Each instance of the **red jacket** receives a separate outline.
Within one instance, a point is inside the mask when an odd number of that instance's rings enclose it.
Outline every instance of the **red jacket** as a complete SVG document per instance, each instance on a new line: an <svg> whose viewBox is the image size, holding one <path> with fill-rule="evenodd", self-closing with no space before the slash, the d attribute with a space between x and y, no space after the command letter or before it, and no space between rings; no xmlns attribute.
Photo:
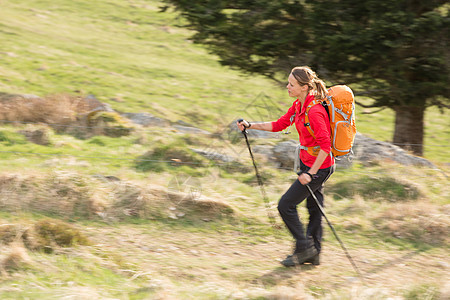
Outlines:
<svg viewBox="0 0 450 300"><path fill-rule="evenodd" d="M301 145L308 147L320 146L321 149L328 153L331 151L331 134L329 118L325 108L321 105L315 105L310 108L309 113L309 120L311 128L314 132L315 138L311 135L305 125L305 111L310 102L314 100L314 95L307 95L303 107L298 99L294 101L288 112L276 121L272 122L272 131L275 132L281 131L291 125L290 118L295 112L295 125L298 132ZM311 155L305 150L300 150L300 159L307 167L312 167L316 157ZM321 169L331 167L334 163L334 159L330 154L324 161L320 168Z"/></svg>

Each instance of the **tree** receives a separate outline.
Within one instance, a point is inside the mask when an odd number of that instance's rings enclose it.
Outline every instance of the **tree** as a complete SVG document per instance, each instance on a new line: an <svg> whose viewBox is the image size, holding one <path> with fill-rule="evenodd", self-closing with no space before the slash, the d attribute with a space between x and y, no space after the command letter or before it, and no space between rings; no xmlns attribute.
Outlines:
<svg viewBox="0 0 450 300"><path fill-rule="evenodd" d="M298 0L203 0L199 1L173 0L163 0L169 4L174 5L188 21L188 26L195 31L193 38L195 42L207 45L211 52L218 55L222 64L250 73L259 73L277 81L278 74L286 75L295 65L309 65L318 71L319 75L334 83L352 84L369 95L374 102L364 107L389 107L395 111L395 126L393 142L419 155L423 155L424 111L431 106L437 106L442 109L450 107L447 103L450 95L449 81L450 69L449 38L450 18L449 14L450 4L443 0L419 1L415 0L320 0L307 2Z"/></svg>

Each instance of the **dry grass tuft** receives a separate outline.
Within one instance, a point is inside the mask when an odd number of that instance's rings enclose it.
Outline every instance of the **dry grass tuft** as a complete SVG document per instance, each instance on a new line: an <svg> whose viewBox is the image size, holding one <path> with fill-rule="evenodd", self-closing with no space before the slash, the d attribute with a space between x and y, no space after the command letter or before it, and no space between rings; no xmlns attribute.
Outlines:
<svg viewBox="0 0 450 300"><path fill-rule="evenodd" d="M110 202L109 206L105 211L107 215L113 218L123 219L129 216L147 219L162 217L162 208L164 203L159 200L163 200L163 191L156 189L145 189L135 184L127 182L114 182L108 185L111 189L110 195L112 202Z"/></svg>
<svg viewBox="0 0 450 300"><path fill-rule="evenodd" d="M9 251L0 261L0 271L2 275L6 276L8 272L18 270L23 267L32 263L32 261L28 254L26 249L18 243L16 243L11 246Z"/></svg>
<svg viewBox="0 0 450 300"><path fill-rule="evenodd" d="M213 219L231 215L234 211L227 203L203 198L195 197L191 194L169 192L168 188L159 186L151 186L124 181L100 181L90 177L68 172L55 172L50 174L43 175L4 174L0 176L0 209L7 211L30 211L59 216L66 218L79 218L90 219L101 218L109 222L128 218L155 219L173 217L173 206L177 209L176 214L188 217ZM12 239L5 234L5 238ZM2 235L0 230L0 240Z"/></svg>
<svg viewBox="0 0 450 300"><path fill-rule="evenodd" d="M103 204L99 195L101 191L91 188L90 183L88 178L73 173L63 172L56 172L46 176L14 174L6 174L0 175L0 208L7 211L34 211L68 217L76 217L91 218L95 216L96 212L102 209Z"/></svg>
<svg viewBox="0 0 450 300"><path fill-rule="evenodd" d="M374 221L377 228L384 232L390 233L397 238L434 245L448 244L450 241L450 214L449 207L438 207L430 205L426 203L414 203L410 204L396 204L378 215Z"/></svg>
<svg viewBox="0 0 450 300"><path fill-rule="evenodd" d="M116 182L110 184L114 187L112 192L113 202L105 211L106 215L114 219L122 219L128 216L136 217L144 219L151 219L171 217L178 216L199 218L218 218L224 215L231 215L234 211L228 204L203 198L199 199L191 194L187 193L174 192L159 186L148 186L144 187L128 182Z"/></svg>
<svg viewBox="0 0 450 300"><path fill-rule="evenodd" d="M180 211L184 211L188 213L194 213L201 216L206 217L216 217L232 215L234 212L233 208L227 203L213 200L204 198L194 198L189 195L183 195L183 194L179 196L182 200L177 207Z"/></svg>
<svg viewBox="0 0 450 300"><path fill-rule="evenodd" d="M34 96L18 95L5 95L0 93L0 120L9 122L30 123L42 123L47 124L57 131L66 133L84 138L95 135L104 135L116 137L130 134L132 129L132 125L117 113L108 111L108 109L103 103L92 97L84 97L79 95L61 94L52 95L42 98Z"/></svg>
<svg viewBox="0 0 450 300"><path fill-rule="evenodd" d="M23 232L19 226L14 224L0 224L0 243L5 244L9 244L19 239L20 239L21 236Z"/></svg>
<svg viewBox="0 0 450 300"><path fill-rule="evenodd" d="M21 95L11 95L0 98L0 119L10 121L40 123L67 125L72 123L77 120L77 115L89 112L90 108L88 103L82 99L83 97L66 94L60 94L58 95L51 95L45 98L35 97L29 97Z"/></svg>

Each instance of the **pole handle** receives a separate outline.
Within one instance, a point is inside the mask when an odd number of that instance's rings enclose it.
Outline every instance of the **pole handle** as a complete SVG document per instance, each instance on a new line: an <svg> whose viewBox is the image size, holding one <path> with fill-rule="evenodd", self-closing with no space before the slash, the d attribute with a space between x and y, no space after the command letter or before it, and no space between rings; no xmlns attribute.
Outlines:
<svg viewBox="0 0 450 300"><path fill-rule="evenodd" d="M246 129L250 127L250 123L247 121L241 118L236 121L239 123L243 123L244 128L245 129L241 131L244 133L246 133Z"/></svg>

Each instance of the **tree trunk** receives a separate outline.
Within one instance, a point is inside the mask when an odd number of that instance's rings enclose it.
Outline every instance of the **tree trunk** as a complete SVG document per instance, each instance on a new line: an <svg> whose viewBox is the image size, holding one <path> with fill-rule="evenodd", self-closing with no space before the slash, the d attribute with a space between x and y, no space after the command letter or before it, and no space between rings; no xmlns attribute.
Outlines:
<svg viewBox="0 0 450 300"><path fill-rule="evenodd" d="M395 114L395 128L394 132L393 143L406 150L411 151L416 155L421 156L423 155L423 147L424 125L424 114L425 110L424 107L408 106L398 106L394 108Z"/></svg>

